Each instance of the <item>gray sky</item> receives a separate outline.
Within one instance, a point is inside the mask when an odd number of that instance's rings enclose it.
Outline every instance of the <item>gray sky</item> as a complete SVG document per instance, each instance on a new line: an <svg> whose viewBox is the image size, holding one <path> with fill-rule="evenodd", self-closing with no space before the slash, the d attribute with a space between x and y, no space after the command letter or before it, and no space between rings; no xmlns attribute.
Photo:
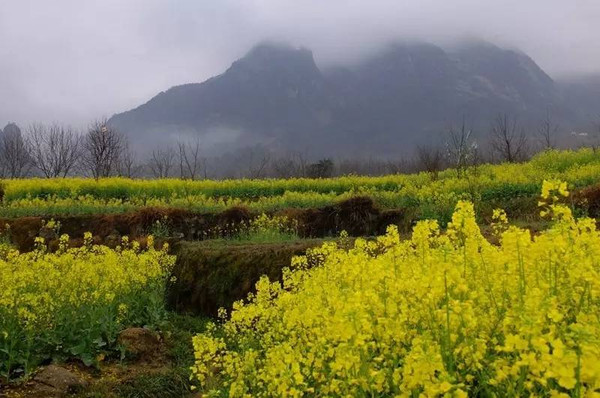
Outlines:
<svg viewBox="0 0 600 398"><path fill-rule="evenodd" d="M151 96L176 84L201 81L222 71L257 42L268 39L288 42L313 49L318 65L353 62L396 38L416 38L442 44L466 37L477 37L508 47L516 47L527 53L553 77L577 74L600 73L600 0L237 0L0 0L0 126L12 120L24 125L34 121L55 121L81 126L91 119L127 110L148 100Z"/></svg>

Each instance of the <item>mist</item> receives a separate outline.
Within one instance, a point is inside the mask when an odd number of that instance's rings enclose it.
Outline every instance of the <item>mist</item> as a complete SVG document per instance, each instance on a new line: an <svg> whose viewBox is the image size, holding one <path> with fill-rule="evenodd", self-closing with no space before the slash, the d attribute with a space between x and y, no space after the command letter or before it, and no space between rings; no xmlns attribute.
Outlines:
<svg viewBox="0 0 600 398"><path fill-rule="evenodd" d="M77 0L3 0L0 4L0 126L11 120L25 126L34 121L47 122L57 121L79 127L85 126L89 120L123 111L141 104L157 93L174 85L202 81L221 72L259 41L276 40L311 48L319 66L354 63L392 41L400 39L419 39L449 47L464 39L484 39L499 45L524 51L554 78L600 73L600 51L598 30L600 3L596 0L504 0L484 1L473 0L341 1L244 0L181 1L153 0L106 0L94 3Z"/></svg>

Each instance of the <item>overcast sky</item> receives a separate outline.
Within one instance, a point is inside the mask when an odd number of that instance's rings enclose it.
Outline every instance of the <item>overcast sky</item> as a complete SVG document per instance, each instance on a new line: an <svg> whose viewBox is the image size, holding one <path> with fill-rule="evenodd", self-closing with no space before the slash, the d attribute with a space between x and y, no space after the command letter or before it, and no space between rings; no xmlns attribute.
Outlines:
<svg viewBox="0 0 600 398"><path fill-rule="evenodd" d="M285 41L312 49L319 65L352 62L395 38L413 38L442 43L465 37L478 37L506 47L516 47L527 53L553 77L576 74L600 73L600 0L237 0L0 0L0 125L13 120L24 126L34 121L55 121L81 126L91 119L127 110L146 101L159 92L177 84L202 81L221 72L256 43L264 39Z"/></svg>

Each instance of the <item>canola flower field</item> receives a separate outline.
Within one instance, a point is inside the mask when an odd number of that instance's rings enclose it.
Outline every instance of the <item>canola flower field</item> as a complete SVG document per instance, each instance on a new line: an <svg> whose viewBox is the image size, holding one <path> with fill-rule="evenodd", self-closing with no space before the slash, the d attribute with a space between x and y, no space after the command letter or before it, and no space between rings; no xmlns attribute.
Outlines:
<svg viewBox="0 0 600 398"><path fill-rule="evenodd" d="M483 165L471 169L465 177L458 177L456 171L451 169L442 172L434 179L427 173L373 177L348 176L324 179L207 180L189 181L172 179L160 180L134 180L122 178L112 178L97 180L81 178L6 180L2 182L3 194L0 216L5 217L69 215L78 214L121 213L145 207L170 207L199 212L219 212L233 206L244 206L257 212L270 212L290 208L312 208L328 205L359 195L371 196L381 209L418 208L422 218L439 217L442 213L448 220L458 200L468 200L475 203L492 202L502 203L520 197L534 197L539 191L543 179L557 179L568 182L571 187L580 188L600 182L600 156L589 148L575 151L548 151L537 155L530 162L519 164Z"/></svg>
<svg viewBox="0 0 600 398"><path fill-rule="evenodd" d="M481 235L471 202L460 201L444 234L436 221L420 221L409 240L401 240L395 227L375 240L358 239L349 251L329 242L312 254L321 257L321 265L309 268L306 257L298 257L284 276L283 284L262 279L248 301L237 303L229 317L193 338L197 361L192 369L199 389L205 396L256 397L342 396L347 397L386 396L413 397L600 397L600 237L595 220L574 217L569 207L561 204L568 195L566 182L545 181L542 188L541 216L551 218L553 227L534 237L529 231L509 225L505 213L497 209L493 226L500 243L492 244Z"/></svg>
<svg viewBox="0 0 600 398"><path fill-rule="evenodd" d="M91 234L86 234L84 247L76 248L67 248L68 235L61 236L61 247L54 253L48 252L42 238L37 238L37 249L28 253L21 253L4 245L0 251L0 382L29 375L42 361L78 358L86 365L93 365L115 350L118 333L128 326L155 326L165 317L164 290L174 259L166 250L153 250L151 241L149 250L141 250L137 242L130 243L124 238L122 245L113 250L103 246L93 245Z"/></svg>
<svg viewBox="0 0 600 398"><path fill-rule="evenodd" d="M378 177L345 177L325 179L210 181L91 179L10 180L2 182L3 194L0 216L13 217L35 214L91 214L129 211L146 206L178 207L192 210L216 212L238 204L259 212L296 207L322 206L360 194L370 195L381 208L415 207L423 210L410 238L403 239L393 224L380 238L357 238L352 245L345 235L294 259L279 282L261 278L255 292L216 319L192 338L188 331L189 362L184 369L200 396L217 397L351 396L438 397L600 397L600 233L595 219L580 217L568 191L600 183L600 155L589 149L574 151L548 151L523 164L481 165L459 178L454 170L443 171L436 179L427 173ZM76 361L92 368L119 358L118 334L126 328L141 326L160 332L169 320L165 296L176 261L168 246L157 250L150 235L146 249L124 237L115 249L93 244L92 233L86 233L81 247L69 247L67 234L52 249L38 236L33 252L18 252L0 235L0 386L29 379L42 363ZM251 245L297 239L296 226L283 217L262 214L242 229L238 240ZM504 207L517 197L531 199L546 230L534 232L513 226L505 210L494 208L490 227L481 225L475 209L482 205Z"/></svg>

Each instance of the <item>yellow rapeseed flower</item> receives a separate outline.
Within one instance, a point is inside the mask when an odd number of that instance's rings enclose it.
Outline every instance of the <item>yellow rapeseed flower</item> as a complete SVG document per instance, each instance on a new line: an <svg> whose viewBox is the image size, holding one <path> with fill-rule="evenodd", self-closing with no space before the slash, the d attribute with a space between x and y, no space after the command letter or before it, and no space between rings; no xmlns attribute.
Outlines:
<svg viewBox="0 0 600 398"><path fill-rule="evenodd" d="M494 212L494 220L503 227L498 230L499 244L490 244L480 232L471 202L459 201L446 233L442 233L436 221L418 222L410 239L401 240L396 227L388 227L387 234L374 240L357 239L353 248L329 243L307 255L312 258L295 258L292 269L284 272L283 284L262 278L249 301L236 303L227 322L193 338L196 360L192 370L200 390L210 396L300 396L310 391L309 395L332 396L465 397L470 396L565 396L592 397L600 390L600 236L592 219L575 219L569 209L553 198L566 195L566 183L549 181L543 183L542 200L554 222L551 228L533 237L530 231L508 225L503 211ZM309 268L317 258L320 265Z"/></svg>

